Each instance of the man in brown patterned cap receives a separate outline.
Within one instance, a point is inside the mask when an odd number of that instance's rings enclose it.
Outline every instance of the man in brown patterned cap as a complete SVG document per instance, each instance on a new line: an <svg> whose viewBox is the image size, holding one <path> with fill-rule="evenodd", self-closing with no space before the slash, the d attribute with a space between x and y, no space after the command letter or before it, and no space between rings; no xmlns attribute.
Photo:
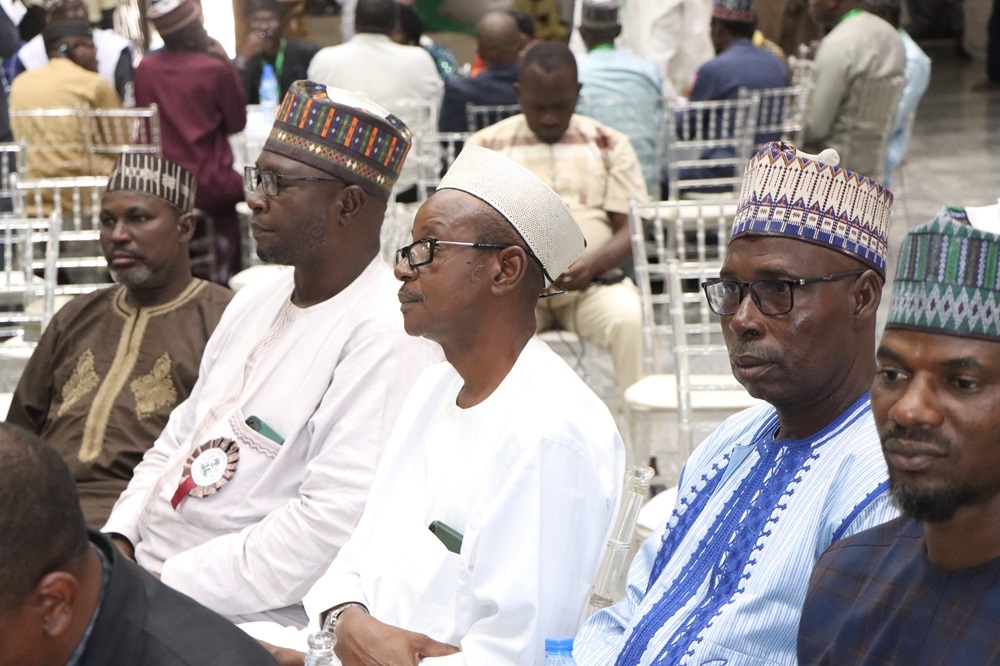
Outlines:
<svg viewBox="0 0 1000 666"><path fill-rule="evenodd" d="M151 155L125 154L118 160L101 201L101 244L112 276L119 285L77 297L60 310L48 325L17 387L7 419L40 435L60 452L74 474L87 524L96 528L104 524L118 495L125 489L139 460L163 429L173 407L186 398L195 384L202 352L232 295L228 289L191 277L187 247L196 223L191 212L197 187L191 173L173 162Z"/></svg>
<svg viewBox="0 0 1000 666"><path fill-rule="evenodd" d="M164 582L233 620L275 620L287 625L304 626L307 619L299 601L339 552L361 514L378 461L407 391L423 369L441 358L439 347L405 334L397 297L398 283L380 256L380 228L390 194L411 141L407 127L369 100L307 81L292 84L256 165L245 170L252 231L261 258L284 267L239 291L207 345L197 383L190 398L176 409L165 430L140 464L105 526L121 549Z"/></svg>

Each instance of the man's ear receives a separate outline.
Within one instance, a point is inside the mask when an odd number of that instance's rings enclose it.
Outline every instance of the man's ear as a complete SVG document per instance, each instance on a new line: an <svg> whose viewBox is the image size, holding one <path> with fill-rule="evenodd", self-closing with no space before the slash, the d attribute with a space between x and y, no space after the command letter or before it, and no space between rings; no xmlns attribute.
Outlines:
<svg viewBox="0 0 1000 666"><path fill-rule="evenodd" d="M181 241L186 243L191 241L196 230L199 217L205 214L202 212L191 211L181 215L178 219L178 234Z"/></svg>
<svg viewBox="0 0 1000 666"><path fill-rule="evenodd" d="M349 185L341 190L339 199L340 203L340 218L343 224L347 224L357 217L364 208L369 196L360 186L354 185Z"/></svg>
<svg viewBox="0 0 1000 666"><path fill-rule="evenodd" d="M515 289L525 278L527 271L529 258L523 248L516 246L512 246L499 251L496 256L497 268L493 276L492 291L495 295L503 295Z"/></svg>
<svg viewBox="0 0 1000 666"><path fill-rule="evenodd" d="M73 622L74 614L79 611L79 584L73 575L64 571L57 571L46 575L38 583L32 593L31 603L33 603L41 619L42 628L47 636L54 638L64 635L70 628Z"/></svg>
<svg viewBox="0 0 1000 666"><path fill-rule="evenodd" d="M871 320L875 319L880 302L883 289L883 282L874 270L870 269L856 279L852 292L856 327L861 327Z"/></svg>

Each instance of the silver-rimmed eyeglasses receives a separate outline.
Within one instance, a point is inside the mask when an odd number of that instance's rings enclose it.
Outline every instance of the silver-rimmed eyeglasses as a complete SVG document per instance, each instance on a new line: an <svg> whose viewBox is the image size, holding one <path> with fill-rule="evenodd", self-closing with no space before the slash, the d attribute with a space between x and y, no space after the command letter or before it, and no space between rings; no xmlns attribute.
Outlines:
<svg viewBox="0 0 1000 666"><path fill-rule="evenodd" d="M395 258L397 266L405 257L411 269L432 263L436 246L454 246L481 249L506 249L512 245L472 242L443 241L436 238L425 238L413 242L409 245L400 248L396 251Z"/></svg>
<svg viewBox="0 0 1000 666"><path fill-rule="evenodd" d="M763 315L774 316L785 314L792 310L794 303L794 288L810 284L835 282L849 277L864 274L866 270L855 270L810 278L796 279L767 279L751 281L744 281L720 279L711 279L701 284L711 310L720 316L729 316L737 312L748 291L754 303Z"/></svg>
<svg viewBox="0 0 1000 666"><path fill-rule="evenodd" d="M284 181L320 182L328 181L346 183L343 179L332 177L306 176L295 176L282 174L269 170L262 170L252 166L244 166L244 181L245 189L249 192L254 192L258 187L262 187L264 194L271 197L277 196Z"/></svg>

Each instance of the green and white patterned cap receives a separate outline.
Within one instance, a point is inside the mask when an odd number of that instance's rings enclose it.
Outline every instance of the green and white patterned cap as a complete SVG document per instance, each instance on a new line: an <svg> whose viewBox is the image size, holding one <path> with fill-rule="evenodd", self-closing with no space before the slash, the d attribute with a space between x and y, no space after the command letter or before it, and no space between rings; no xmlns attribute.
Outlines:
<svg viewBox="0 0 1000 666"><path fill-rule="evenodd" d="M949 335L1000 341L1000 236L971 226L963 208L945 207L940 210L931 222L913 229L904 240L893 286L886 328L914 329Z"/></svg>

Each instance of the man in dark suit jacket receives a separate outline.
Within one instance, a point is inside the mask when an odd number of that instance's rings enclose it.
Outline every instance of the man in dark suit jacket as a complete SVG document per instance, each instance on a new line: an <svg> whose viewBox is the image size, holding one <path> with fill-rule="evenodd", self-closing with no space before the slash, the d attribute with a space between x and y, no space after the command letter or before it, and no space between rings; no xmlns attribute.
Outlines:
<svg viewBox="0 0 1000 666"><path fill-rule="evenodd" d="M60 455L37 436L10 424L0 423L0 560L0 665L58 666L272 666L276 663L264 648L225 619L157 580L121 555L105 536L86 530L73 479Z"/></svg>

